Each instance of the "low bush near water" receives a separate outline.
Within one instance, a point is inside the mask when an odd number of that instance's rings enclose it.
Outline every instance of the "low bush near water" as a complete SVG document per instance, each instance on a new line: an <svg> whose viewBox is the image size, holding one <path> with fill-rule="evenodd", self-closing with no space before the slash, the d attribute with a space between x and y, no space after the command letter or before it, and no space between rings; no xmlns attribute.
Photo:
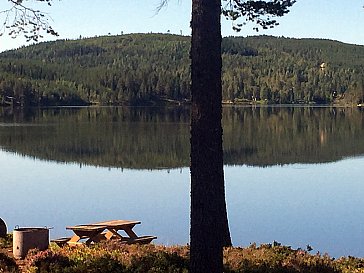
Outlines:
<svg viewBox="0 0 364 273"><path fill-rule="evenodd" d="M232 248L226 249L224 255L225 259L224 264L225 264L226 272L259 273L299 273L303 272L312 273L332 273L341 272L336 265L333 259L326 255L314 255L302 250L294 250L289 247L283 246L262 245L258 247L254 244L247 248Z"/></svg>
<svg viewBox="0 0 364 273"><path fill-rule="evenodd" d="M9 248L13 247L12 246L13 241L13 237L12 234L6 234L8 235L4 238L0 238L0 249Z"/></svg>
<svg viewBox="0 0 364 273"><path fill-rule="evenodd" d="M15 273L19 272L18 267L15 261L4 253L0 252L0 272L3 273L3 272L10 273Z"/></svg>
<svg viewBox="0 0 364 273"><path fill-rule="evenodd" d="M27 272L42 273L48 272L55 273L61 272L70 273L79 273L83 272L94 273L133 273L131 272L142 273L146 272L161 273L165 272L174 273L181 273L188 272L188 258L181 246L176 253L172 248L150 245L143 246L137 245L123 245L113 243L109 244L103 244L90 247L62 248L55 247L45 251L40 252L34 251L27 255Z"/></svg>
<svg viewBox="0 0 364 273"><path fill-rule="evenodd" d="M43 251L30 251L24 263L23 272L34 273L107 273L188 273L189 246L181 246L169 247L154 245L123 245L113 242L109 242L88 247L81 246L71 248L67 247L61 248L52 245L50 249ZM287 246L275 245L264 245L258 246L254 244L246 248L227 248L224 252L224 272L229 273L364 273L364 259L349 257L334 259L327 255L313 254L303 250L294 250ZM14 260L0 253L0 272L19 272Z"/></svg>

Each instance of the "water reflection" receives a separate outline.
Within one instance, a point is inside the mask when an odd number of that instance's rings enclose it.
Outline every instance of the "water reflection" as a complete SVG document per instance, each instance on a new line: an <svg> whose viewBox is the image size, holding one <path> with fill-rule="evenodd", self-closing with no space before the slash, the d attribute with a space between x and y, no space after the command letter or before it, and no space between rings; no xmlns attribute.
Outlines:
<svg viewBox="0 0 364 273"><path fill-rule="evenodd" d="M189 108L93 108L88 108L66 108L32 109L21 111L10 109L0 109L0 146L4 150L42 159L99 166L140 169L177 168L189 166ZM332 162L344 158L364 154L364 113L355 108L281 107L225 107L223 113L225 164L230 165L244 165L264 166L295 163L313 163Z"/></svg>
<svg viewBox="0 0 364 273"><path fill-rule="evenodd" d="M267 165L273 165L295 163L319 163L336 161L346 157L356 156L364 153L364 114L356 108L343 108L291 107L262 107L260 108L239 108L225 109L224 122L226 163L230 164Z"/></svg>

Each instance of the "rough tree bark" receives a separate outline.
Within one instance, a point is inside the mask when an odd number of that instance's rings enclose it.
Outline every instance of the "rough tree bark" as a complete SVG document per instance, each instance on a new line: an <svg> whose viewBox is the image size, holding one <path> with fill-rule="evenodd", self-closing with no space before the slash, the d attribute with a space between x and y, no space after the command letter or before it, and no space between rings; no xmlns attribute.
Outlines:
<svg viewBox="0 0 364 273"><path fill-rule="evenodd" d="M192 19L191 23L192 31L191 57L192 97L191 120L191 218L190 241L190 271L193 273L222 272L223 261L223 247L231 244L226 207L223 164L222 129L221 123L222 113L221 70L222 66L221 53L221 25L220 21L221 11L221 0L192 0Z"/></svg>

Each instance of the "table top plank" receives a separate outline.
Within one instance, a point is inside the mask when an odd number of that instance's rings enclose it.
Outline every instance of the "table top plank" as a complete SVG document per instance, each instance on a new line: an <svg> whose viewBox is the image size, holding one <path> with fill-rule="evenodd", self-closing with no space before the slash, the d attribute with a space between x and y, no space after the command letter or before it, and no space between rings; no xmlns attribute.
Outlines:
<svg viewBox="0 0 364 273"><path fill-rule="evenodd" d="M66 229L73 230L79 230L90 231L94 231L103 230L107 228L107 226L103 226L99 225L95 226L91 225L77 225L75 226L70 226L66 227Z"/></svg>
<svg viewBox="0 0 364 273"><path fill-rule="evenodd" d="M94 223L84 224L66 227L66 229L72 230L76 230L95 231L100 229L115 228L129 227L133 226L137 224L141 224L141 222L140 221L130 220L111 220L107 221L99 222Z"/></svg>
<svg viewBox="0 0 364 273"><path fill-rule="evenodd" d="M131 220L111 220L107 221L99 222L89 224L87 225L94 226L106 226L110 227L125 226L132 225L141 224L141 221Z"/></svg>

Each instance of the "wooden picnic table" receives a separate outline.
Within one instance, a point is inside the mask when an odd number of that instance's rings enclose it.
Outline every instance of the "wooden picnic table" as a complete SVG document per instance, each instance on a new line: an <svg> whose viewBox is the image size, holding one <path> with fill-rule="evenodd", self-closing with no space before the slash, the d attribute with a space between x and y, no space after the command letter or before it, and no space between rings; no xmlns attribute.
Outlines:
<svg viewBox="0 0 364 273"><path fill-rule="evenodd" d="M141 223L140 221L122 220L112 220L108 221L65 227L67 229L73 231L74 235L69 238L61 238L52 241L60 245L67 243L69 245L73 245L82 244L81 240L85 240L85 244L88 245L92 243L96 243L105 240L117 239L121 241L129 244L136 243L144 244L149 243L158 237L152 236L143 236L139 237L133 230L134 226ZM118 231L123 231L126 235L121 235Z"/></svg>

